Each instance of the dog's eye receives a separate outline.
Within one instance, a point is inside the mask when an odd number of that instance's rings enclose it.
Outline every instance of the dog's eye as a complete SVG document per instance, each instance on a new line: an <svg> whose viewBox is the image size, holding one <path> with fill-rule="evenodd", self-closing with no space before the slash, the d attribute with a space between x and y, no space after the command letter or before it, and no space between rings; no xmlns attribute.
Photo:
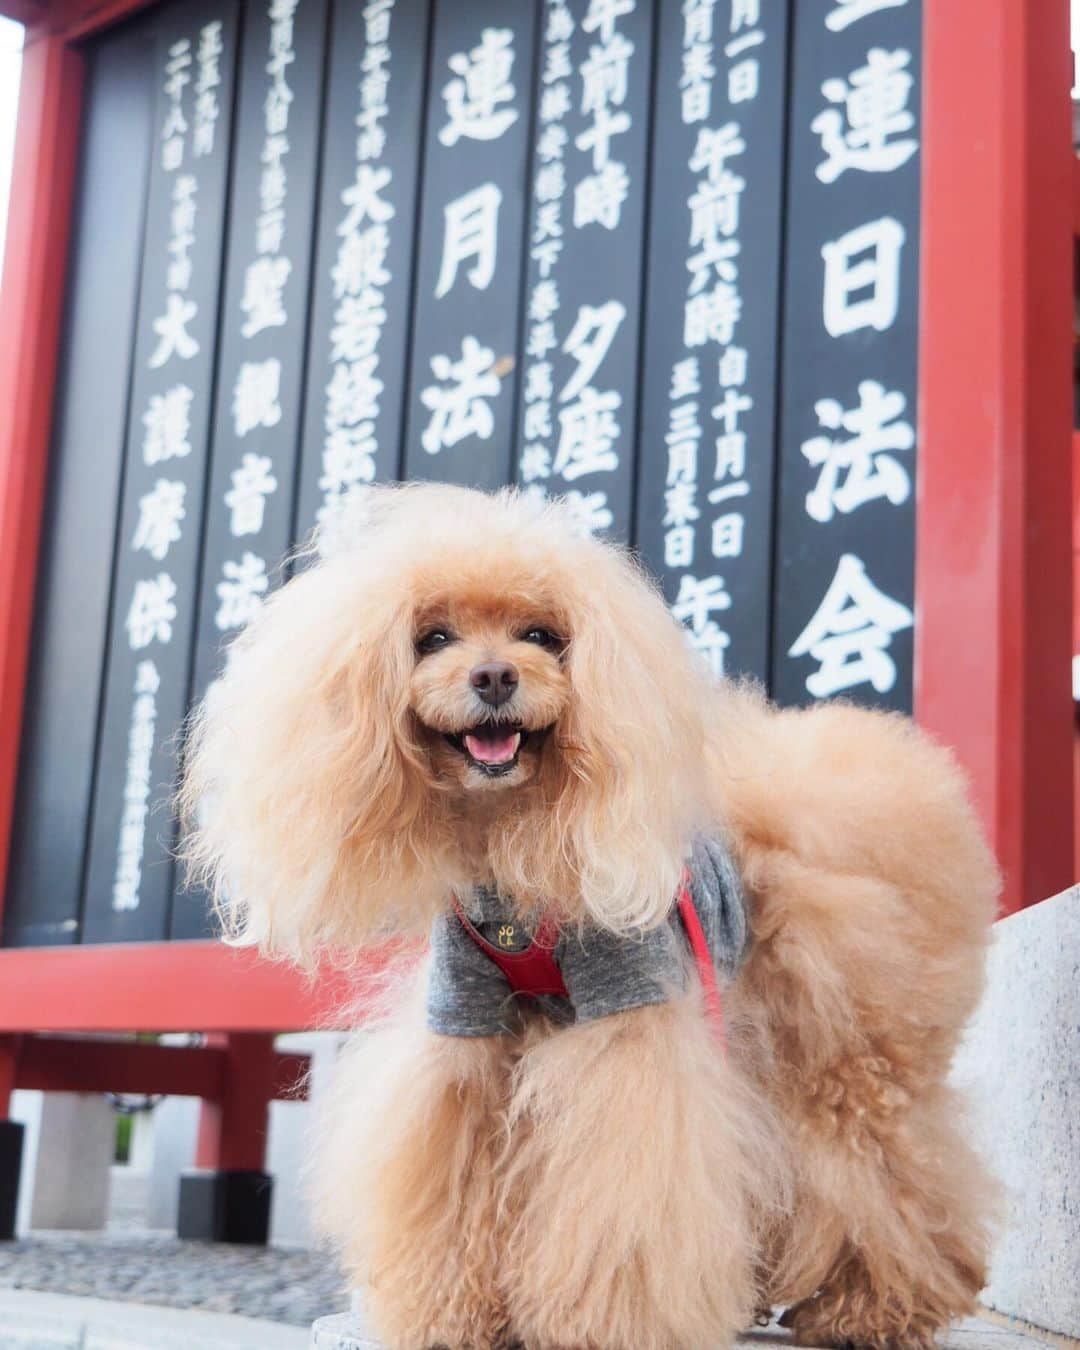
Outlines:
<svg viewBox="0 0 1080 1350"><path fill-rule="evenodd" d="M417 650L424 655L432 653L448 645L454 640L452 634L446 629L433 629L420 637L417 642Z"/></svg>
<svg viewBox="0 0 1080 1350"><path fill-rule="evenodd" d="M520 640L547 648L552 648L561 645L558 638L547 629L540 627L534 627L521 634Z"/></svg>

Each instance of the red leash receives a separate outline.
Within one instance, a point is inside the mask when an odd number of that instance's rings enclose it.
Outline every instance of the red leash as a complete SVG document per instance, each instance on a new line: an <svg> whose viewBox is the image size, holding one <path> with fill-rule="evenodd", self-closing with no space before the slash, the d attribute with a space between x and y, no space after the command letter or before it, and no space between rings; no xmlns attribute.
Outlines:
<svg viewBox="0 0 1080 1350"><path fill-rule="evenodd" d="M677 905L697 967L707 1013L722 1048L726 1050L727 1044L726 1028L722 1000L714 966L702 925L691 895L689 872L685 869L677 898Z"/></svg>

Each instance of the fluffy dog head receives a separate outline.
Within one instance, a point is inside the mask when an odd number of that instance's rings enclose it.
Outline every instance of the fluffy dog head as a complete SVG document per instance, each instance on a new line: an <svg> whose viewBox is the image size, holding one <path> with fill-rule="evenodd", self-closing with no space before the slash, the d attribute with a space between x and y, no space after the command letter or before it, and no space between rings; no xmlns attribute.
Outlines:
<svg viewBox="0 0 1080 1350"><path fill-rule="evenodd" d="M626 553L579 533L568 510L508 492L492 495L433 485L375 489L353 543L330 559L313 563L273 596L230 651L227 671L195 714L181 799L190 826L185 850L198 878L212 889L235 937L305 959L321 947L353 949L379 937L421 928L456 889L485 881L526 910L542 905L622 931L661 921L669 909L690 837L703 821L703 754L710 704L708 679L656 592Z"/></svg>

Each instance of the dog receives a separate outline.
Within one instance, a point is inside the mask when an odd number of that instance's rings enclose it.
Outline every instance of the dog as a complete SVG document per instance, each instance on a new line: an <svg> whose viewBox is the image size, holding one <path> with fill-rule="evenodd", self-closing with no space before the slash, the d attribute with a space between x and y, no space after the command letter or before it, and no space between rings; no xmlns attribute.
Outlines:
<svg viewBox="0 0 1080 1350"><path fill-rule="evenodd" d="M317 1213L389 1349L713 1350L777 1307L800 1344L925 1348L951 1319L971 1313L985 1279L993 1192L946 1077L959 1037L979 998L999 879L954 761L906 718L837 703L779 711L753 686L714 679L630 553L580 532L568 507L523 495L414 484L371 490L348 547L298 569L230 649L227 670L193 718L182 793L193 874L214 891L232 938L305 963L413 935L432 935L430 955L410 973L379 1028L362 1030L344 1056L315 1157ZM713 890L728 909L727 948L707 971L675 914L676 896L705 898ZM515 993L506 973L523 940L555 987Z"/></svg>

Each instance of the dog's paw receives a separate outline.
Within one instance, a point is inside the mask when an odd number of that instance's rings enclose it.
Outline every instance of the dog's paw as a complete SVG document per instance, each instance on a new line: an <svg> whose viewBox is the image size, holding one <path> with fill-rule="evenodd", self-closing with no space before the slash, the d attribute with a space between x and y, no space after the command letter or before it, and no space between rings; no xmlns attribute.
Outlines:
<svg viewBox="0 0 1080 1350"><path fill-rule="evenodd" d="M900 1321L895 1315L870 1310L858 1315L834 1300L817 1296L787 1309L779 1319L779 1325L791 1331L796 1344L808 1347L830 1347L834 1350L934 1350L940 1323L935 1319L914 1313Z"/></svg>

